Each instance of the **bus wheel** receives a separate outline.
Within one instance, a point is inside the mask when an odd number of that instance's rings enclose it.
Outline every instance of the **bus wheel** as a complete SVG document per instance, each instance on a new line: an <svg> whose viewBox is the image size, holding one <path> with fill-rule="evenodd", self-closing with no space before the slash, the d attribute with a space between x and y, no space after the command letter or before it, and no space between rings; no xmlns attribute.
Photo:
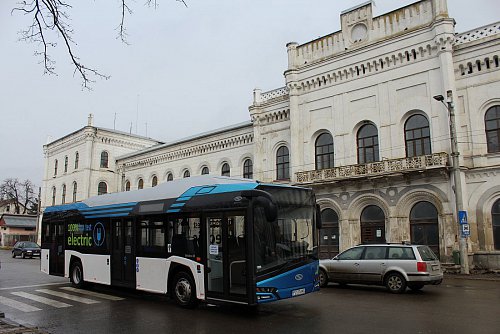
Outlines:
<svg viewBox="0 0 500 334"><path fill-rule="evenodd" d="M71 282L74 286L78 288L82 288L84 285L83 275L83 271L81 263L77 261L72 264L70 271L70 278Z"/></svg>
<svg viewBox="0 0 500 334"><path fill-rule="evenodd" d="M194 282L191 276L187 273L183 271L179 271L175 276L173 282L173 296L177 304L182 307L187 308L193 308L197 306L198 300L196 296L196 290Z"/></svg>

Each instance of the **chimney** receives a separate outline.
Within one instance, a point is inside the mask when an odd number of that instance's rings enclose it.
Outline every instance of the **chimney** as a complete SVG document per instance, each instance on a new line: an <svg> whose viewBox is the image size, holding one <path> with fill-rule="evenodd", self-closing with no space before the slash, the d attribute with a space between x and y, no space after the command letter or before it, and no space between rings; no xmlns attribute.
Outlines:
<svg viewBox="0 0 500 334"><path fill-rule="evenodd" d="M93 126L93 115L91 112L88 117L88 126Z"/></svg>

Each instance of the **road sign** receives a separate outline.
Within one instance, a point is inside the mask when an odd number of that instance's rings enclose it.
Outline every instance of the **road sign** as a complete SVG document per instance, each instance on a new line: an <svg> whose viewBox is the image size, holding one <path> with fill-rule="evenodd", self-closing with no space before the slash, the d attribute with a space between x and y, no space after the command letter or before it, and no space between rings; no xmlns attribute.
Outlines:
<svg viewBox="0 0 500 334"><path fill-rule="evenodd" d="M458 217L459 221L460 226L461 225L466 224L468 224L467 217L467 212L465 211L459 211Z"/></svg>
<svg viewBox="0 0 500 334"><path fill-rule="evenodd" d="M466 237L470 236L470 225L468 224L462 224L461 227L461 231L462 237Z"/></svg>

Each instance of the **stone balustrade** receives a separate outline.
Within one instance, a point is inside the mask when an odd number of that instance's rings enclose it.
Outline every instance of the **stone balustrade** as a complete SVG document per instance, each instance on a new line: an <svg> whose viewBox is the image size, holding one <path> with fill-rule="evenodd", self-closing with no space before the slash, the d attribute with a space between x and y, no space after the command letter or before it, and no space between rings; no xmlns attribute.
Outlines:
<svg viewBox="0 0 500 334"><path fill-rule="evenodd" d="M449 157L447 153L442 152L428 155L413 157L408 157L396 159L391 159L364 164L341 166L327 169L306 171L296 173L296 183L307 183L344 180L351 178L378 176L408 171L417 171L438 168L443 168L448 166Z"/></svg>

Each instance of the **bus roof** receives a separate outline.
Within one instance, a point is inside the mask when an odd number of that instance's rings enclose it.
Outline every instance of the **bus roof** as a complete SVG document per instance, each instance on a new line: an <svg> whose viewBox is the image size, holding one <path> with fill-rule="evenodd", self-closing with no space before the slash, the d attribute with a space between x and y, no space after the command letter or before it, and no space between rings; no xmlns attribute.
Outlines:
<svg viewBox="0 0 500 334"><path fill-rule="evenodd" d="M113 193L91 197L81 202L69 204L47 207L44 212L55 212L71 210L78 210L96 207L123 205L132 205L141 202L177 198L199 194L209 194L243 190L255 189L260 183L254 180L248 179L218 176L204 175L185 178L159 184L155 187L130 191Z"/></svg>

